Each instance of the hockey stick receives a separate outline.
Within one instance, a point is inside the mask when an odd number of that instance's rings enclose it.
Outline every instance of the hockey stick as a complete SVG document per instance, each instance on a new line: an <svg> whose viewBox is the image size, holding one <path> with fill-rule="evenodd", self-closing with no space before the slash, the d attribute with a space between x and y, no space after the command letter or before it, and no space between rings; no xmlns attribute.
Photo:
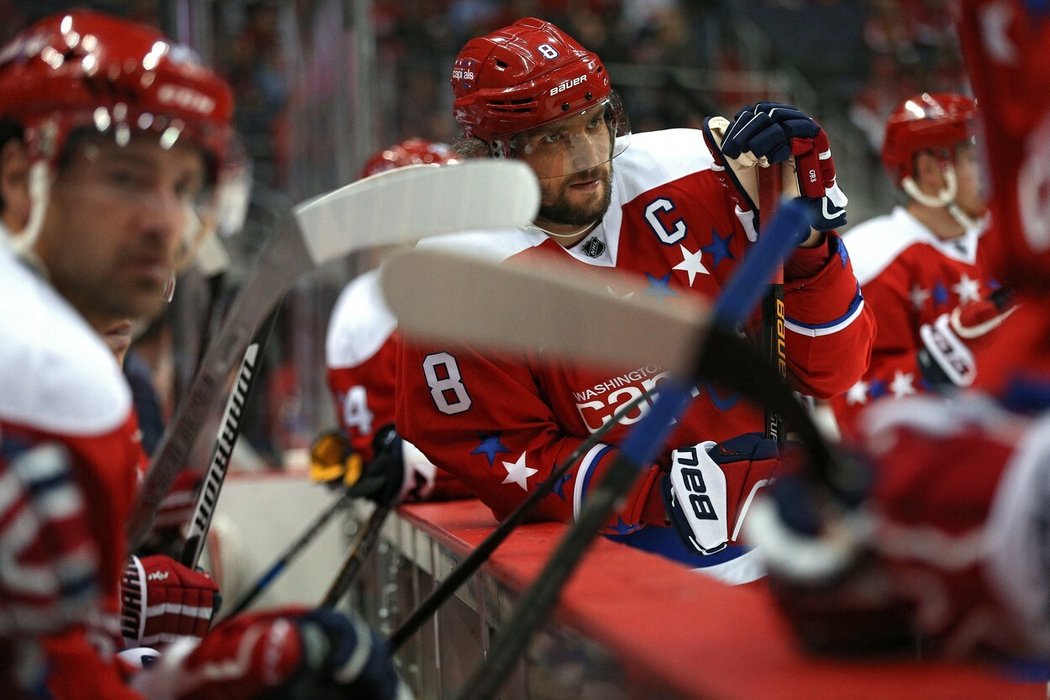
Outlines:
<svg viewBox="0 0 1050 700"><path fill-rule="evenodd" d="M323 529L333 516L350 505L350 500L345 495L336 499L320 513L314 520L256 580L254 584L240 597L223 619L230 619L249 607L261 593L265 591L294 561Z"/></svg>
<svg viewBox="0 0 1050 700"><path fill-rule="evenodd" d="M331 608L336 606L343 596L347 593L360 572L364 561L367 557L378 540L378 536L386 519L393 509L392 505L377 505L356 539L346 559L322 600L321 607Z"/></svg>
<svg viewBox="0 0 1050 700"><path fill-rule="evenodd" d="M638 466L649 462L658 450L671 427L671 419L678 415L690 397L682 386L663 386L660 398L627 437L604 480L593 491L575 523L533 585L521 597L513 615L504 626L508 633L489 649L487 661L472 678L460 696L470 698L491 696L528 642L533 631L545 617L565 581L622 496L637 478ZM638 299L623 299L597 310L586 305L587 314L602 315L602 322L617 330L617 358L610 357L609 337L593 333L589 323L570 345L558 343L559 336L579 327L579 319L570 314L565 327L555 329L556 323L541 324L542 334L532 324L534 310L542 316L560 315L603 298L587 294L545 270L523 286L531 289L533 294L521 296L522 285L512 284L507 298L516 300L515 314L505 314L534 332L507 340L498 327L495 336L482 337L483 332L472 334L472 342L483 341L507 347L529 347L538 342L543 348L579 358L581 339L585 339L585 355L620 362L655 362L654 357L670 357L664 352L668 337L680 337L702 329L710 319L693 320L666 315L660 319L666 326L657 335L663 344L642 343L640 347L630 347L633 337L625 341L619 331L630 328L636 315L643 321L652 314L651 306ZM801 205L788 206L778 223L750 253L735 276L719 306L720 324L708 330L708 347L686 376L742 379L742 393L749 396L769 394L769 372L761 372L761 365L748 363L754 354L725 326L746 314L762 291L755 281L769 277L770 268L808 233L807 217ZM442 336L447 341L452 333L409 319L401 300L395 300L399 265L391 260L383 284L388 303L397 315L403 332L420 332L426 337ZM504 266L489 280L480 280L475 269L468 274L484 289L490 306L493 291L485 282L507 287L510 266ZM778 410L803 423L807 418L788 392L774 398ZM827 451L812 425L800 427L800 439L811 442L814 455L828 457ZM559 288L551 293L539 292L540 279ZM458 307L463 298L446 299L445 289L441 295L432 295ZM463 278L463 268L447 272L452 280ZM540 297L535 309L522 309L524 300L530 306ZM546 301L555 297L561 301L555 308ZM475 319L483 327L494 319ZM512 274L527 277L523 267ZM431 260L430 269L435 271L437 260ZM647 342L649 329L640 339ZM713 344L728 352L714 351ZM732 308L732 304L749 304L743 307Z"/></svg>
<svg viewBox="0 0 1050 700"><path fill-rule="evenodd" d="M644 401L652 398L656 390L649 390L636 397L616 411L609 420L587 438L559 465L480 543L432 591L423 602L419 604L390 636L388 643L392 652L396 652L412 634L450 598L469 577L473 575L529 514L538 502L551 493L562 477L626 415L635 409Z"/></svg>
<svg viewBox="0 0 1050 700"><path fill-rule="evenodd" d="M180 563L195 569L204 548L219 496L232 456L233 451L240 434L240 424L243 410L249 393L259 372L264 350L276 324L281 306L279 302L261 329L256 333L245 352L235 381L225 408L204 480L199 490L180 558Z"/></svg>
<svg viewBox="0 0 1050 700"><path fill-rule="evenodd" d="M178 474L237 357L241 356L252 333L301 274L360 249L411 242L424 236L473 229L510 227L529 223L537 211L539 200L538 184L529 166L515 161L482 159L445 166L408 166L368 177L300 205L286 219L265 246L231 306L220 331L209 346L196 375L159 444L129 518L128 541L132 552L141 545L158 507Z"/></svg>
<svg viewBox="0 0 1050 700"><path fill-rule="evenodd" d="M762 304L762 345L767 349L769 362L779 370L783 377L787 377L785 315L784 298L784 271L782 262L775 267L768 293ZM776 211L781 199L782 173L782 164L772 164L767 167L758 167L759 219L766 213L772 216ZM767 405L764 409L765 415L765 437L779 441L784 440L780 416Z"/></svg>

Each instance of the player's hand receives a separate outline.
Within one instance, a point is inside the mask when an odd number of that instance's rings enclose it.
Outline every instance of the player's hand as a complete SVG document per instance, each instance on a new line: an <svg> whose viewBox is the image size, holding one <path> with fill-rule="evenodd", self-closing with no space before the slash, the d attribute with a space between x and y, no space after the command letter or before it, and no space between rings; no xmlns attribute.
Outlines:
<svg viewBox="0 0 1050 700"><path fill-rule="evenodd" d="M742 109L736 114L721 143L721 150L725 157L745 165L766 165L793 160L798 194L810 208L815 230L826 231L844 226L847 222L845 209L848 199L837 183L836 172L827 135L819 123L794 106L774 102L760 102Z"/></svg>
<svg viewBox="0 0 1050 700"><path fill-rule="evenodd" d="M158 660L132 678L132 687L150 698L162 690L164 697L200 700L282 698L326 700L340 698L373 698L381 700L410 697L398 676L384 641L361 620L351 614L322 609L312 610L284 609L259 613L245 613L219 625L196 646L188 643L170 649Z"/></svg>
<svg viewBox="0 0 1050 700"><path fill-rule="evenodd" d="M191 569L164 555L154 555L141 558L133 555L126 566L121 583L121 628L126 648L171 643L182 637L201 638L207 633L214 615L221 603L217 585L205 572Z"/></svg>
<svg viewBox="0 0 1050 700"><path fill-rule="evenodd" d="M670 470L661 483L666 514L688 548L702 555L711 555L738 541L739 525L747 514L747 507L754 496L776 472L780 464L780 452L777 442L755 433L742 435L719 444L711 441L677 449L672 452Z"/></svg>
<svg viewBox="0 0 1050 700"><path fill-rule="evenodd" d="M1017 308L1007 290L999 289L987 299L968 303L940 316L931 324L924 324L919 331L924 346L919 355L919 362L925 379L936 387L966 387L972 384L977 374L977 367L973 351L988 335L1002 324Z"/></svg>
<svg viewBox="0 0 1050 700"><path fill-rule="evenodd" d="M391 425L378 430L373 440L374 458L365 465L342 433L326 433L319 437L311 451L311 478L332 485L340 485L351 498L365 498L379 505L394 505L407 501L417 501L426 498L433 489L436 469L414 446L403 441Z"/></svg>

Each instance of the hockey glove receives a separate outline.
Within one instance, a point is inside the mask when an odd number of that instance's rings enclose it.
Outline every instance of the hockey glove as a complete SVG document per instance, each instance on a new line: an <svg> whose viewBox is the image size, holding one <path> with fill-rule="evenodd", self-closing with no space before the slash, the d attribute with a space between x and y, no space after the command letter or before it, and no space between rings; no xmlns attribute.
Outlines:
<svg viewBox="0 0 1050 700"><path fill-rule="evenodd" d="M279 698L322 700L353 697L387 700L410 697L396 673L391 657L382 639L357 617L331 610L308 611L285 609L260 613L246 613L220 625L199 643L188 641L172 645L160 659L137 674L132 681L132 687L147 697L170 697L179 700L207 700Z"/></svg>
<svg viewBox="0 0 1050 700"><path fill-rule="evenodd" d="M844 226L847 222L845 208L849 200L837 184L836 173L827 134L817 122L793 106L770 102L761 102L738 111L731 124L725 127L723 123L724 134L720 142L721 153L732 163L746 167L785 162L793 163L794 179L785 177L784 192L802 197L810 209L814 229L826 231ZM732 167L731 171L739 171L739 167Z"/></svg>
<svg viewBox="0 0 1050 700"><path fill-rule="evenodd" d="M986 335L998 327L1016 308L1008 292L1000 289L989 298L957 307L949 313L942 314L931 324L924 324L920 329L920 337L924 346L919 353L919 363L925 379L937 388L970 386L976 377L977 369L973 351Z"/></svg>
<svg viewBox="0 0 1050 700"><path fill-rule="evenodd" d="M673 450L670 471L663 479L662 490L666 514L687 547L702 555L711 555L738 541L740 529L755 494L766 485L780 464L780 452L776 442L755 433L738 436L720 444L711 441Z"/></svg>
<svg viewBox="0 0 1050 700"><path fill-rule="evenodd" d="M205 572L193 570L164 555L156 555L140 558L133 555L126 566L121 583L121 630L126 648L157 645L172 642L182 637L201 638L207 633L214 614L222 603L216 584Z"/></svg>
<svg viewBox="0 0 1050 700"><path fill-rule="evenodd" d="M359 454L353 450L344 433L336 431L323 434L316 440L311 451L311 478L334 486L341 485L350 497L369 499L380 505L395 505L402 502L424 500L434 488L435 468L413 445L404 442L391 425L378 430L373 440L374 458L366 464L362 464Z"/></svg>
<svg viewBox="0 0 1050 700"><path fill-rule="evenodd" d="M334 490L356 483L361 477L363 470L363 460L360 454L354 450L345 431L335 429L322 432L317 436L311 445L309 475L311 480L323 484Z"/></svg>

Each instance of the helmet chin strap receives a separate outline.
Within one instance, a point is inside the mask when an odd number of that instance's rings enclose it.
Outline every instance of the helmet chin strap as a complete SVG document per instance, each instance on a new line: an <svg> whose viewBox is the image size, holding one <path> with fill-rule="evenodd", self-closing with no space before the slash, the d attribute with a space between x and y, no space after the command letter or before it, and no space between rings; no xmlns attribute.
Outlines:
<svg viewBox="0 0 1050 700"><path fill-rule="evenodd" d="M901 184L903 190L916 201L926 206L934 208L946 208L949 214L966 230L976 227L980 224L980 218L975 219L962 210L955 201L958 190L957 178L953 164L947 163L944 171L945 185L936 195L931 196L921 191L913 179L909 175L902 179Z"/></svg>
<svg viewBox="0 0 1050 700"><path fill-rule="evenodd" d="M944 170L945 186L934 195L928 195L921 190L911 176L904 177L901 182L902 189L913 199L926 206L934 208L943 208L954 202L957 192L957 180L954 167L949 163Z"/></svg>
<svg viewBox="0 0 1050 700"><path fill-rule="evenodd" d="M26 224L21 231L14 236L12 244L16 253L23 256L31 253L33 246L39 235L50 197L50 170L46 162L41 160L31 164L28 176L28 189L30 200L30 213Z"/></svg>

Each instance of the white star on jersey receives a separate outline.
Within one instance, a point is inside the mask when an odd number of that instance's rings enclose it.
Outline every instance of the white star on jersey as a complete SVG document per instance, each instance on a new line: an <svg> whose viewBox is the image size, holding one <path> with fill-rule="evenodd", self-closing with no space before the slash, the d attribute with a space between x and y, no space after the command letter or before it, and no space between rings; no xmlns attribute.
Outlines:
<svg viewBox="0 0 1050 700"><path fill-rule="evenodd" d="M711 274L701 262L702 250L692 254L684 245L679 245L683 258L682 262L674 266L672 269L686 271L689 276L689 285L691 287L697 274Z"/></svg>
<svg viewBox="0 0 1050 700"><path fill-rule="evenodd" d="M917 393L913 385L914 377L913 373L905 373L900 370L896 371L892 382L889 387L895 398L902 398L908 395L912 395Z"/></svg>
<svg viewBox="0 0 1050 700"><path fill-rule="evenodd" d="M523 490L528 491L527 483L527 479L531 476L537 473L537 469L527 467L525 463L526 454L524 451L514 463L503 461L502 464L508 473L507 477L503 480L502 484L517 483Z"/></svg>
<svg viewBox="0 0 1050 700"><path fill-rule="evenodd" d="M958 295L961 303L966 303L980 300L980 281L970 278L967 274L963 273L958 283L952 287L953 291Z"/></svg>
<svg viewBox="0 0 1050 700"><path fill-rule="evenodd" d="M852 405L863 404L867 403L867 393L869 388L869 384L863 381L859 381L848 390L847 395L847 404Z"/></svg>
<svg viewBox="0 0 1050 700"><path fill-rule="evenodd" d="M917 310L921 310L931 295L930 291L915 284L912 288L909 296L913 305Z"/></svg>

